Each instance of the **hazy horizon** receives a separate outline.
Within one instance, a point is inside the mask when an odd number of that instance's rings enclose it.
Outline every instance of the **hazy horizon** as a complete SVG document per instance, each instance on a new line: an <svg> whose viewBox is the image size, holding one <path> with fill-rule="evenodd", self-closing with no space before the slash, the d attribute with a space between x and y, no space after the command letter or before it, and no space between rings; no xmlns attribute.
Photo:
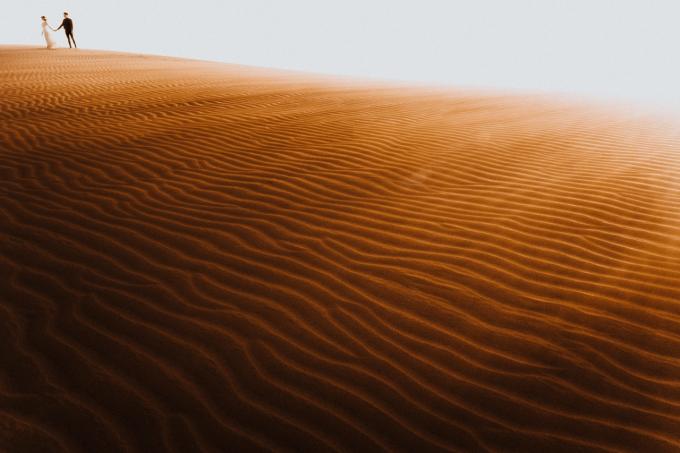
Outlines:
<svg viewBox="0 0 680 453"><path fill-rule="evenodd" d="M189 5L173 0L162 2L135 2L128 0L94 6L83 0L28 0L9 6L9 21L0 31L0 43L42 45L39 16L47 14L50 24L57 27L63 10L69 10L76 24L75 34L81 47L168 55L268 67L489 89L575 94L588 98L638 102L673 108L680 106L680 65L670 47L680 41L680 28L675 25L680 13L680 5L672 1L658 1L652 5L641 1L574 1L567 4L555 0L506 2L487 0L475 2L437 1L406 2L377 0L364 4L356 0L328 3L300 0L282 3L266 0L236 1L196 0ZM60 46L67 45L62 32L58 36Z"/></svg>

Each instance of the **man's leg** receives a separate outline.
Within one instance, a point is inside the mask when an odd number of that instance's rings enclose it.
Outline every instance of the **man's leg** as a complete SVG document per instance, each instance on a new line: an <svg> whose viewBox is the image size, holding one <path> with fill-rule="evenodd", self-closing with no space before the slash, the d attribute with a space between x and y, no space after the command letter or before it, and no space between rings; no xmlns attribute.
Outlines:
<svg viewBox="0 0 680 453"><path fill-rule="evenodd" d="M69 47L71 47L71 40L73 43L73 47L77 48L76 42L74 37L72 33L73 32L68 33L67 35L69 43Z"/></svg>
<svg viewBox="0 0 680 453"><path fill-rule="evenodd" d="M72 48L70 35L69 32L65 32L69 46L69 48Z"/></svg>

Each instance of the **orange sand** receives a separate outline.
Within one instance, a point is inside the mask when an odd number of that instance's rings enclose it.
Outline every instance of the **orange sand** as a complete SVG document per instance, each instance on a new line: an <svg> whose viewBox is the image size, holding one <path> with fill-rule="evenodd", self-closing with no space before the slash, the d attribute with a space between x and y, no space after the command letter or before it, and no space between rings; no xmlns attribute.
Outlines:
<svg viewBox="0 0 680 453"><path fill-rule="evenodd" d="M100 52L1 48L0 57L0 451L58 450L101 451L397 450L538 451L677 451L680 447L680 139L652 123L562 103L343 82L212 63Z"/></svg>

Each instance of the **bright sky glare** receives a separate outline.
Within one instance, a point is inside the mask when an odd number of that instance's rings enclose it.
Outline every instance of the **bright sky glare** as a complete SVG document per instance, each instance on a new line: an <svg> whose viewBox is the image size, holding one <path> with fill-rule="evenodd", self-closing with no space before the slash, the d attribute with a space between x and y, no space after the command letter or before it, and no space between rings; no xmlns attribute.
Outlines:
<svg viewBox="0 0 680 453"><path fill-rule="evenodd" d="M3 7L4 18L0 33L0 42L42 45L39 16L45 15L56 28L64 10L70 11L76 25L75 34L81 47L171 55L271 67L473 87L581 94L589 97L644 102L680 109L680 0L263 0L13 0ZM60 31L59 44L67 43Z"/></svg>

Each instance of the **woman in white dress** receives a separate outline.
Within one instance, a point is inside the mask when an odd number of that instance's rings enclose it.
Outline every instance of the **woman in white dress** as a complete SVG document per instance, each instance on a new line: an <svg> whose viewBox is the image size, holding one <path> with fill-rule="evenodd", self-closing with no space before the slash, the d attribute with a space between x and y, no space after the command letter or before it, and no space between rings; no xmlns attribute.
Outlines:
<svg viewBox="0 0 680 453"><path fill-rule="evenodd" d="M47 17L42 15L42 34L45 38L47 49L51 49L55 48L56 44L50 32L55 30L47 23Z"/></svg>

